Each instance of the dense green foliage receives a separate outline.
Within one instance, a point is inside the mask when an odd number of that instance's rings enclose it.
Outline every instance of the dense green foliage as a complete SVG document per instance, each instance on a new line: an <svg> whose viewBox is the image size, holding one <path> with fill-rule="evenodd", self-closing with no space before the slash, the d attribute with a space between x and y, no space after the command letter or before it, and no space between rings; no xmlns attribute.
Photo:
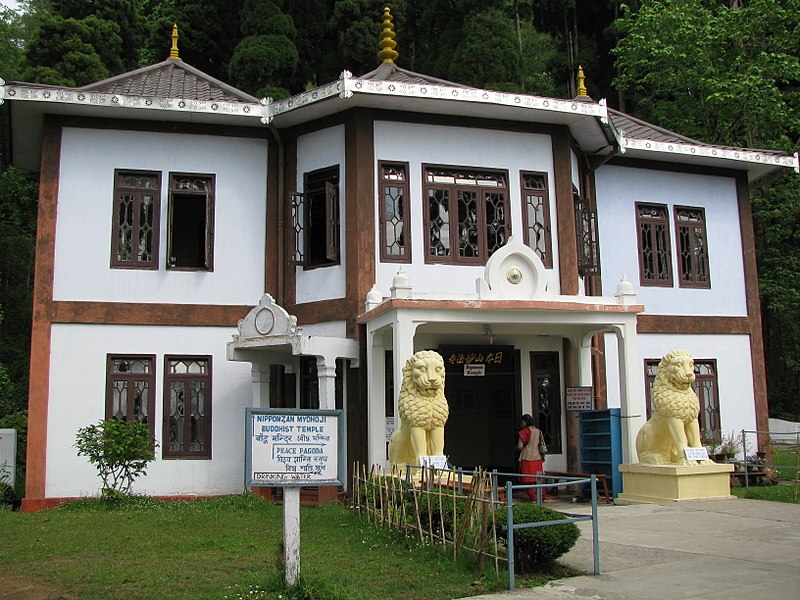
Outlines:
<svg viewBox="0 0 800 600"><path fill-rule="evenodd" d="M553 561L562 556L572 548L580 536L580 531L575 523L564 523L555 525L514 529L514 547L515 569L521 572L531 572L542 565ZM522 504L518 503L513 506L513 519L515 524L532 523L561 520L564 518L562 514L547 507L526 503ZM497 517L499 527L504 528L503 535L507 535L508 524L507 509L498 510Z"/></svg>
<svg viewBox="0 0 800 600"><path fill-rule="evenodd" d="M78 456L85 456L97 469L102 481L102 495L110 500L118 499L120 495L129 494L135 479L146 473L147 464L155 459L154 449L158 444L153 439L146 423L113 419L109 419L79 429L76 436L76 445Z"/></svg>

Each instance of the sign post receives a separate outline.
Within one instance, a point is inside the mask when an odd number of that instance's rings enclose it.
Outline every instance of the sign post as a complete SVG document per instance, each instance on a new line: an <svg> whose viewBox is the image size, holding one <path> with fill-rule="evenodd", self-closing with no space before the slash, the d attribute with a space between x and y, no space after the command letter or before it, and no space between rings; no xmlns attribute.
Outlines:
<svg viewBox="0 0 800 600"><path fill-rule="evenodd" d="M583 386L579 387L566 387L566 409L569 411L574 411L593 410L594 406L593 397L593 388L590 386Z"/></svg>
<svg viewBox="0 0 800 600"><path fill-rule="evenodd" d="M343 444L344 436L344 424L340 410L263 409L247 408L246 412L245 463L245 486L250 487L268 486L284 488L284 558L286 583L290 586L296 585L300 571L300 523L299 512L300 486L343 485L345 473Z"/></svg>

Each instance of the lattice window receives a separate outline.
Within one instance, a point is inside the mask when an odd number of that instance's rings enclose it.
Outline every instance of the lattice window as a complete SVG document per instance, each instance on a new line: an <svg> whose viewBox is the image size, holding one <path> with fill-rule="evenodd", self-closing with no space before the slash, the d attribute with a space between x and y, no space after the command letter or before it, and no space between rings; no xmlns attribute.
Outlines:
<svg viewBox="0 0 800 600"><path fill-rule="evenodd" d="M182 270L213 270L214 209L215 179L214 175L184 174L170 173L170 184L168 242L168 268Z"/></svg>
<svg viewBox="0 0 800 600"><path fill-rule="evenodd" d="M551 223L550 218L547 173L522 172L521 177L523 226L525 239L525 244L532 248L542 261L546 268L553 268Z"/></svg>
<svg viewBox="0 0 800 600"><path fill-rule="evenodd" d="M290 197L290 211L295 242L294 255L296 264L309 268L339 264L340 256L339 174L339 166L334 166L304 174L304 193L293 193Z"/></svg>
<svg viewBox="0 0 800 600"><path fill-rule="evenodd" d="M164 433L163 458L211 458L211 356L186 357L166 356L165 362L164 409Z"/></svg>
<svg viewBox="0 0 800 600"><path fill-rule="evenodd" d="M589 201L581 196L577 189L573 188L573 196L575 208L578 260L579 273L583 276L600 275L600 265L599 244L597 228L597 217L596 210L590 205Z"/></svg>
<svg viewBox="0 0 800 600"><path fill-rule="evenodd" d="M638 236L640 274L640 284L645 285L670 287L673 283L669 225L668 213L666 205L637 203L635 207Z"/></svg>
<svg viewBox="0 0 800 600"><path fill-rule="evenodd" d="M469 264L483 264L499 248L505 244L510 234L507 206L507 173L499 171L482 171L445 167L423 166L426 199L425 224L427 235L426 262L443 262Z"/></svg>
<svg viewBox="0 0 800 600"><path fill-rule="evenodd" d="M105 419L134 420L148 424L152 433L154 433L154 422L152 417L155 407L154 391L155 378L154 371L155 355L107 355L107 379Z"/></svg>
<svg viewBox="0 0 800 600"><path fill-rule="evenodd" d="M703 208L696 208L676 206L674 210L676 229L680 287L710 288L709 260L708 255L705 214Z"/></svg>
<svg viewBox="0 0 800 600"><path fill-rule="evenodd" d="M692 387L698 398L700 410L698 418L701 436L704 443L710 443L713 439L718 442L721 438L721 426L716 359L694 359L694 366L695 380ZM646 359L645 364L646 384L646 413L648 420L652 414L652 389L658 369L659 359Z"/></svg>
<svg viewBox="0 0 800 600"><path fill-rule="evenodd" d="M380 228L381 260L388 262L411 262L411 250L409 206L410 202L408 188L408 163L379 162Z"/></svg>
<svg viewBox="0 0 800 600"><path fill-rule="evenodd" d="M562 419L561 404L561 391L559 361L559 355L555 352L530 352L533 393L533 415L536 426L541 430L549 453L559 454L563 451L562 446L561 423Z"/></svg>
<svg viewBox="0 0 800 600"><path fill-rule="evenodd" d="M115 175L111 267L121 268L158 269L158 263L160 200L160 173L116 170Z"/></svg>

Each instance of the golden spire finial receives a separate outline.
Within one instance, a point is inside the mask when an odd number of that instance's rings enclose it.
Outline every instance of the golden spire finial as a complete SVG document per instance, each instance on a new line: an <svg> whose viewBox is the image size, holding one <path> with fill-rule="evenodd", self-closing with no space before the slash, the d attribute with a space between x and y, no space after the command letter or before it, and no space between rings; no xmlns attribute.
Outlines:
<svg viewBox="0 0 800 600"><path fill-rule="evenodd" d="M577 79L577 96L588 96L588 91L585 85L585 77L584 70L580 64L578 68Z"/></svg>
<svg viewBox="0 0 800 600"><path fill-rule="evenodd" d="M172 41L172 45L169 56L170 59L181 60L179 56L178 49L178 31L177 24L174 22L171 37Z"/></svg>
<svg viewBox="0 0 800 600"><path fill-rule="evenodd" d="M397 44L393 39L396 35L393 28L392 17L388 4L384 9L381 37L379 44L380 50L376 56L385 63L392 63L400 55L394 49Z"/></svg>

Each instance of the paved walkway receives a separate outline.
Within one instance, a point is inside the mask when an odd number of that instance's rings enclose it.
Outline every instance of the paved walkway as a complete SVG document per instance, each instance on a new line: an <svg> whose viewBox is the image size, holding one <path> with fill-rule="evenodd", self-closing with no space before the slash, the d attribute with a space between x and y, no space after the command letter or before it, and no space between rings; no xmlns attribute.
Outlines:
<svg viewBox="0 0 800 600"><path fill-rule="evenodd" d="M800 505L753 500L732 499L676 502L666 505L599 505L600 576L587 575L554 581L544 587L474 597L470 600L534 599L539 600L665 600L680 599L713 600L747 599L762 600L800 600ZM592 573L591 522L580 522L582 535L575 547L560 561L586 573ZM554 502L549 507L576 513L591 513L591 506Z"/></svg>

